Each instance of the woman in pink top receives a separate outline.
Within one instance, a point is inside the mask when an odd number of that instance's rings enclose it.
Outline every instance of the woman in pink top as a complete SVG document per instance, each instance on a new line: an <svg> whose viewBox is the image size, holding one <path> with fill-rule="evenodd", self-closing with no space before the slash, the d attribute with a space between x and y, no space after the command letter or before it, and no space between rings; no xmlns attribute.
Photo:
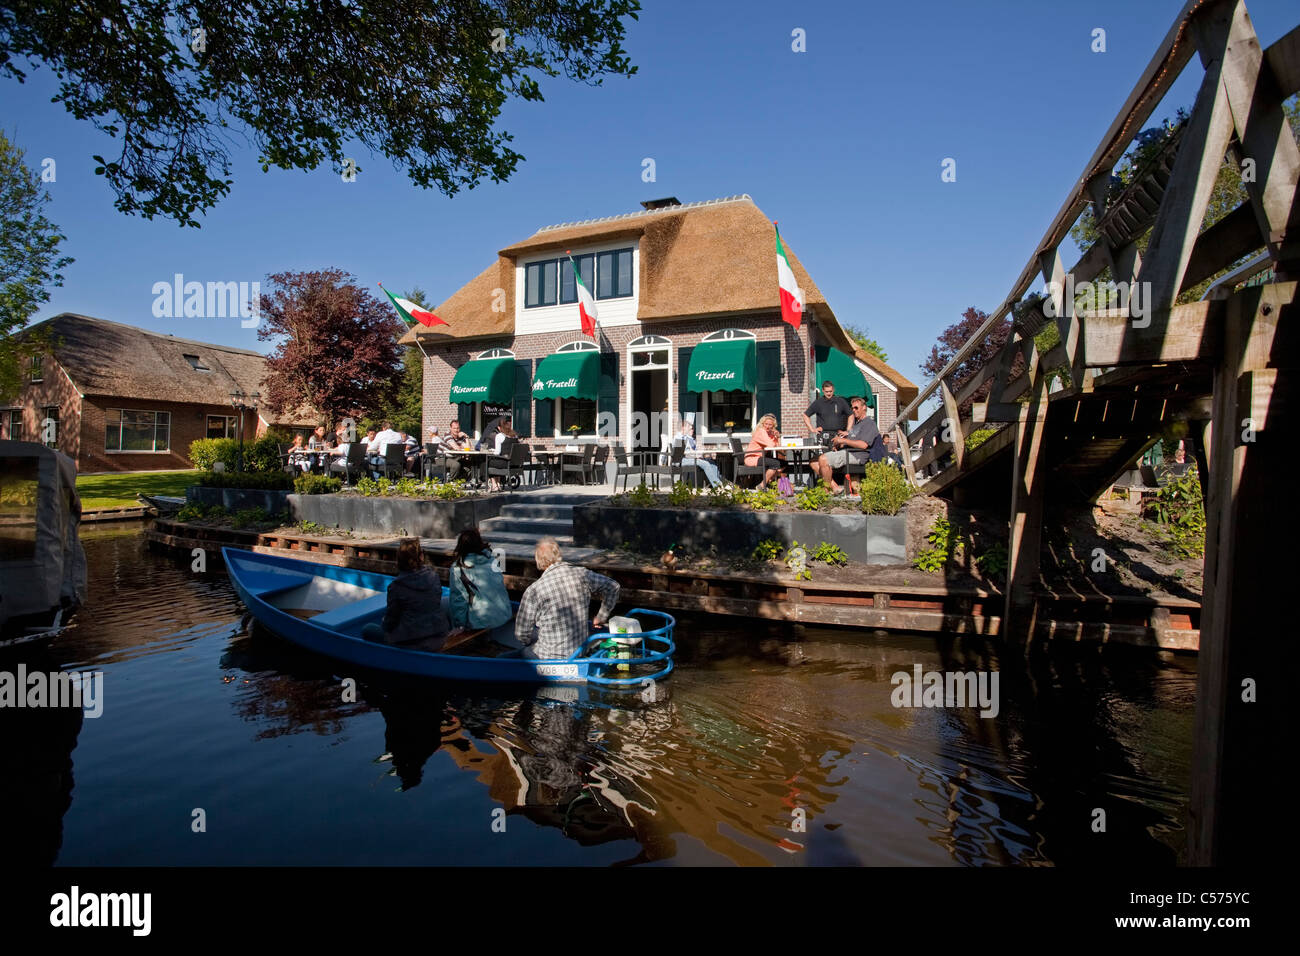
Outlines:
<svg viewBox="0 0 1300 956"><path fill-rule="evenodd" d="M758 486L758 490L765 490L769 482L784 473L784 453L769 454L766 449L778 447L780 438L775 415L767 414L760 419L747 447L744 462L747 466L757 466L761 458L766 471L764 479Z"/></svg>

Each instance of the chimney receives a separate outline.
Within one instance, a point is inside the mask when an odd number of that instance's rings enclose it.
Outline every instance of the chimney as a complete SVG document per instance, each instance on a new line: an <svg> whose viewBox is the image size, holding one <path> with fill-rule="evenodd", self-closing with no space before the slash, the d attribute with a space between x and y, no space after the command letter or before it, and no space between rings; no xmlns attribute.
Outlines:
<svg viewBox="0 0 1300 956"><path fill-rule="evenodd" d="M680 206L681 202L675 197L668 197L664 198L644 201L640 203L645 210L649 211L676 206Z"/></svg>

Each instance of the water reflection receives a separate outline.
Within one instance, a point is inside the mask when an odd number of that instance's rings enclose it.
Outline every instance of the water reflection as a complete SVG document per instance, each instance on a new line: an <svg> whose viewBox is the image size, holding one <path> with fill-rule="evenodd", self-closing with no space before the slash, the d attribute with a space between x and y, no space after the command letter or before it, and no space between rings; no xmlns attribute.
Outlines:
<svg viewBox="0 0 1300 956"><path fill-rule="evenodd" d="M43 853L62 862L301 862L735 863L747 865L1012 865L1171 864L1182 854L1196 662L1110 648L1057 648L1049 655L1004 652L985 642L810 630L802 643L708 621L683 621L677 671L653 700L583 689L447 685L357 672L241 624L242 610L221 568L204 576L144 550L130 534L90 540L91 604L77 626L55 644L55 661L105 669L106 712L89 730L49 727L27 792L42 794L40 811L75 834L62 852L46 824ZM1001 699L997 718L980 718L977 709L896 708L890 676L916 665L927 671L999 671ZM240 840L200 842L166 829L168 815L200 805L239 830ZM509 840L496 839L485 822L496 808L509 819ZM77 746L77 787L70 809L72 747ZM1092 829L1097 808L1106 810L1106 832ZM356 697L344 694L346 676L356 679Z"/></svg>
<svg viewBox="0 0 1300 956"><path fill-rule="evenodd" d="M63 818L72 802L74 784L72 756L82 727L84 713L80 707L0 707L0 819L5 820L5 862L25 865L50 866L56 859L63 844ZM59 671L55 658L44 648L26 648L0 653L0 669L16 675L19 663L25 665L27 674L38 672L53 674Z"/></svg>

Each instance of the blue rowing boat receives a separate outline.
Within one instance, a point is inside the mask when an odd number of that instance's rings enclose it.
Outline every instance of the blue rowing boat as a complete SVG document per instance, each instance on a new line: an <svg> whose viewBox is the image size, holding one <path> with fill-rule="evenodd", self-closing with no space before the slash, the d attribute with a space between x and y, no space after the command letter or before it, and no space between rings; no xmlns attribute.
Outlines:
<svg viewBox="0 0 1300 956"><path fill-rule="evenodd" d="M643 627L642 633L627 635L615 646L607 633L592 634L569 659L531 660L515 656L483 657L405 648L369 641L361 636L365 624L381 622L386 609L390 576L286 557L226 548L221 551L237 593L254 619L273 632L302 648L366 668L441 679L554 684L593 684L612 687L635 687L666 677L673 669L675 619L667 613L637 608L629 612ZM505 638L514 632L512 621L492 633Z"/></svg>

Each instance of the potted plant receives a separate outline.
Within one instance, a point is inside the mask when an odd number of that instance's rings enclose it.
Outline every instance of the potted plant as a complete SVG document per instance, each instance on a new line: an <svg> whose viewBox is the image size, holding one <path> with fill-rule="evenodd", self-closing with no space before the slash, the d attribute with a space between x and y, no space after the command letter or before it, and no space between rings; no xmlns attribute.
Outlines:
<svg viewBox="0 0 1300 956"><path fill-rule="evenodd" d="M732 436L735 425L735 421L725 421L725 431L729 438Z"/></svg>

